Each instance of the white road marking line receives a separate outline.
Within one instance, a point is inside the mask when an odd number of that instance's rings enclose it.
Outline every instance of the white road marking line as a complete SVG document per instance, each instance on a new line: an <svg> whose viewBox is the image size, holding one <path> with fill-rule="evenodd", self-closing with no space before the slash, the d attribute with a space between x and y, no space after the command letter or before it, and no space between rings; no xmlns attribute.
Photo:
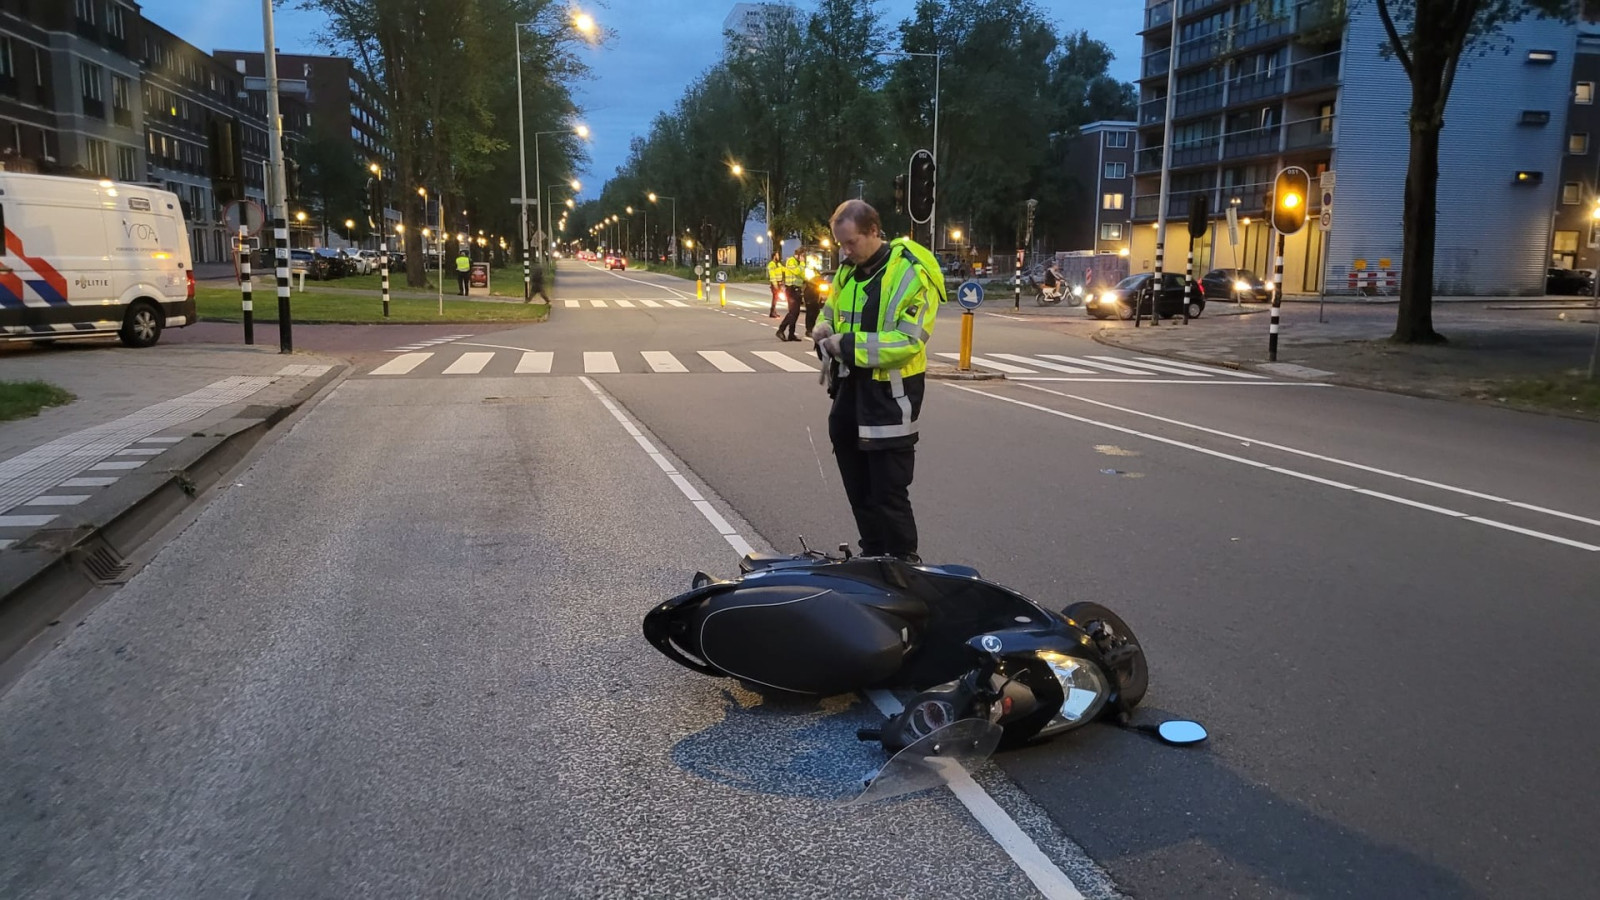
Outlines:
<svg viewBox="0 0 1600 900"><path fill-rule="evenodd" d="M1240 435L1082 397L1041 388L1034 389L1129 414L1257 446L1264 447L1369 473L1397 479L1427 487L1506 505L1538 513L1600 527L1600 519L1583 516L1418 477L1366 465L1247 436Z"/></svg>
<svg viewBox="0 0 1600 900"><path fill-rule="evenodd" d="M630 301L626 299L616 299L615 302L617 306L625 308L634 308L634 304Z"/></svg>
<svg viewBox="0 0 1600 900"><path fill-rule="evenodd" d="M1520 528L1471 516L1463 512L1435 506L1286 468L1264 463L1166 437L1096 420L978 389L952 384L952 388L1031 409L1051 415L1185 449L1252 467L1381 499L1407 506L1436 512L1447 517L1487 524L1557 543L1599 553L1600 547L1549 534ZM1033 388L1050 393L1057 393L1043 388Z"/></svg>
<svg viewBox="0 0 1600 900"><path fill-rule="evenodd" d="M992 312L986 312L985 314L990 316L1017 321L1026 321L1028 317L1001 314Z"/></svg>
<svg viewBox="0 0 1600 900"><path fill-rule="evenodd" d="M753 355L770 363L787 372L816 372L819 367L797 359L779 351L769 350L753 351Z"/></svg>
<svg viewBox="0 0 1600 900"><path fill-rule="evenodd" d="M573 299L569 299L564 301L565 308L576 308L581 305L579 301Z"/></svg>
<svg viewBox="0 0 1600 900"><path fill-rule="evenodd" d="M150 437L138 440L134 443L163 444L175 444L180 442L184 439L181 437Z"/></svg>
<svg viewBox="0 0 1600 900"><path fill-rule="evenodd" d="M17 541L10 539L0 539L0 550L6 549L14 545Z"/></svg>
<svg viewBox="0 0 1600 900"><path fill-rule="evenodd" d="M697 353L720 371L725 372L754 372L753 368L739 360L727 351L714 350L708 351L702 350Z"/></svg>
<svg viewBox="0 0 1600 900"><path fill-rule="evenodd" d="M161 448L129 448L114 452L113 456L141 456L146 457L158 455L165 451Z"/></svg>
<svg viewBox="0 0 1600 900"><path fill-rule="evenodd" d="M595 299L590 301L591 306L597 308L607 308L608 304L605 300Z"/></svg>
<svg viewBox="0 0 1600 900"><path fill-rule="evenodd" d="M551 370L553 359L553 351L525 351L519 359L514 374L548 374Z"/></svg>
<svg viewBox="0 0 1600 900"><path fill-rule="evenodd" d="M296 376L301 374L307 366L303 365L290 365L282 368L276 374L279 376Z"/></svg>
<svg viewBox="0 0 1600 900"><path fill-rule="evenodd" d="M407 374L433 356L434 352L423 352L421 353L409 353L397 357L373 370L369 374L382 376Z"/></svg>
<svg viewBox="0 0 1600 900"><path fill-rule="evenodd" d="M949 777L945 783L974 818L1027 876L1044 897L1054 900L1083 900L1083 896L1067 874L1061 870L971 776L963 767L956 766L944 771ZM902 711L903 705L890 692L880 689L872 689L864 692L884 716L892 716Z"/></svg>
<svg viewBox="0 0 1600 900"><path fill-rule="evenodd" d="M1086 366L1095 369L1110 371L1118 374L1133 375L1142 375L1148 373L1142 370L1130 368L1109 363L1056 354L1038 354L1042 357L1074 365Z"/></svg>
<svg viewBox="0 0 1600 900"><path fill-rule="evenodd" d="M619 373L617 360L612 352L595 352L585 351L583 355L584 359L584 372L589 373Z"/></svg>
<svg viewBox="0 0 1600 900"><path fill-rule="evenodd" d="M445 375L460 374L479 374L493 358L495 354L491 352L465 352L442 371Z"/></svg>
<svg viewBox="0 0 1600 900"><path fill-rule="evenodd" d="M1009 374L1037 374L1037 370L1020 367L979 356L974 354L970 359L975 364L1001 372ZM959 361L959 353L945 352L935 354L940 357Z"/></svg>
<svg viewBox="0 0 1600 900"><path fill-rule="evenodd" d="M0 515L0 527L41 527L56 519L55 515Z"/></svg>
<svg viewBox="0 0 1600 900"><path fill-rule="evenodd" d="M144 461L128 461L124 462L100 462L89 467L84 471L129 471L140 467L144 465Z"/></svg>
<svg viewBox="0 0 1600 900"><path fill-rule="evenodd" d="M691 305L675 298L664 298L664 302L675 307L687 307Z"/></svg>
<svg viewBox="0 0 1600 900"><path fill-rule="evenodd" d="M65 480L59 483L59 487L68 488L83 488L108 486L114 484L119 479L111 477L79 477Z"/></svg>
<svg viewBox="0 0 1600 900"><path fill-rule="evenodd" d="M680 373L688 371L687 367L671 353L666 351L642 351L642 356L653 371L657 372Z"/></svg>
<svg viewBox="0 0 1600 900"><path fill-rule="evenodd" d="M1085 368L1065 365L1016 354L1000 353L994 353L988 355L998 358L1055 371L1059 371L1074 374L1092 375L1096 374L1096 370Z"/></svg>
<svg viewBox="0 0 1600 900"><path fill-rule="evenodd" d="M1046 382L1119 383L1128 384L1210 386L1250 387L1257 386L1331 387L1327 384L1301 381L1282 382L1274 381L1225 381L1221 380L1199 381L1184 379L1167 379L1154 377L1152 372L1152 377L1142 378L1097 377L1079 376L1020 376L1009 379L1020 382Z"/></svg>
<svg viewBox="0 0 1600 900"><path fill-rule="evenodd" d="M332 369L332 365L305 365L302 374L305 377L319 377L325 374Z"/></svg>
<svg viewBox="0 0 1600 900"><path fill-rule="evenodd" d="M1171 360L1159 357L1138 357L1142 361L1160 364L1166 367L1177 367L1183 369L1190 369L1212 375L1218 375L1246 379L1264 379L1268 376L1217 366L1209 366Z"/></svg>
<svg viewBox="0 0 1600 900"><path fill-rule="evenodd" d="M654 300L639 298L638 302L646 307L655 308L660 308L662 304Z"/></svg>
<svg viewBox="0 0 1600 900"><path fill-rule="evenodd" d="M671 287L664 285L629 277L616 272L609 272L613 277L647 286L674 294L680 296L687 296L687 294Z"/></svg>
<svg viewBox="0 0 1600 900"><path fill-rule="evenodd" d="M1141 369L1154 371L1159 373L1174 374L1189 378L1212 377L1215 373L1211 372L1199 373L1160 364L1142 362L1115 357L1105 356L1095 356L1090 358L1115 364L1135 367L1136 371Z"/></svg>
<svg viewBox="0 0 1600 900"><path fill-rule="evenodd" d="M25 507L40 506L49 507L75 506L89 499L90 495L46 495L37 497L21 505Z"/></svg>

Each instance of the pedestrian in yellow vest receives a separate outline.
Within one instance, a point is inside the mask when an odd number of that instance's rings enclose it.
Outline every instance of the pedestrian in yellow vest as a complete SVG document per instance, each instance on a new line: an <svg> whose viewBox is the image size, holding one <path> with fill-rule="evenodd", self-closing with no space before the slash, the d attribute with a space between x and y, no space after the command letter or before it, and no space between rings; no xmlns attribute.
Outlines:
<svg viewBox="0 0 1600 900"><path fill-rule="evenodd" d="M784 287L788 303L785 316L777 328L777 338L782 341L798 341L795 331L800 311L802 307L804 291L803 270L795 255L791 254L783 264L782 269L784 281Z"/></svg>
<svg viewBox="0 0 1600 900"><path fill-rule="evenodd" d="M455 265L458 283L459 296L469 296L469 286L471 261L464 248L459 251L455 261Z"/></svg>
<svg viewBox="0 0 1600 900"><path fill-rule="evenodd" d="M783 280L784 268L778 252L774 251L773 255L767 265L767 270L772 299L769 317L777 317L777 303L783 287Z"/></svg>

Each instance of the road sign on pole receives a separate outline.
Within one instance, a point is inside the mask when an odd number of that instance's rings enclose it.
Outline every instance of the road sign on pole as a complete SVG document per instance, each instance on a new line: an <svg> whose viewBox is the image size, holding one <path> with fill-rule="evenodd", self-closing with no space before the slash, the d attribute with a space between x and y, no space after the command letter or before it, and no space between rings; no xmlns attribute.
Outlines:
<svg viewBox="0 0 1600 900"><path fill-rule="evenodd" d="M1230 244L1234 245L1238 245L1238 220L1237 207L1231 204L1226 211L1226 217Z"/></svg>
<svg viewBox="0 0 1600 900"><path fill-rule="evenodd" d="M962 307L969 310L976 309L982 302L984 295L984 290L981 284L975 281L965 281L958 287L956 299Z"/></svg>
<svg viewBox="0 0 1600 900"><path fill-rule="evenodd" d="M265 223L265 214L263 208L253 200L231 201L224 206L224 221L230 232L237 233L242 227L251 235L257 235Z"/></svg>

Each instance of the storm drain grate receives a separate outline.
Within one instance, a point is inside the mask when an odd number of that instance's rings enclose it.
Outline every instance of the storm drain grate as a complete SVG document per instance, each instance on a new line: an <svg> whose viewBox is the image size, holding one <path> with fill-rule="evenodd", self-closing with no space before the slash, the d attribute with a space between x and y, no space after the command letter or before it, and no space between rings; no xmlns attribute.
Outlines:
<svg viewBox="0 0 1600 900"><path fill-rule="evenodd" d="M125 583L130 565L124 558L101 539L97 538L74 550L74 557L83 571L91 580L100 585L112 585Z"/></svg>

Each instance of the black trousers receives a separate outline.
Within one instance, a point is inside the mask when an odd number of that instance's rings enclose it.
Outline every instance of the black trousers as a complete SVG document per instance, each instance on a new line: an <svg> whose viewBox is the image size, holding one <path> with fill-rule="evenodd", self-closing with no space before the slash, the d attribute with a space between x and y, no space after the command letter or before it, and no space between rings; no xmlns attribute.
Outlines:
<svg viewBox="0 0 1600 900"><path fill-rule="evenodd" d="M465 272L457 271L458 289L459 296L469 296L469 288L470 272Z"/></svg>
<svg viewBox="0 0 1600 900"><path fill-rule="evenodd" d="M859 448L853 405L845 396L851 393L849 386L844 386L829 418L829 434L840 473L858 528L862 555L914 556L917 552L918 536L908 488L913 480L915 447L863 450Z"/></svg>
<svg viewBox="0 0 1600 900"><path fill-rule="evenodd" d="M800 295L802 289L799 285L785 288L787 295L787 311L780 323L777 330L780 335L785 334L791 339L795 337L795 331L802 303Z"/></svg>
<svg viewBox="0 0 1600 900"><path fill-rule="evenodd" d="M821 305L816 298L808 293L805 299L805 333L808 337L811 335L820 312Z"/></svg>

